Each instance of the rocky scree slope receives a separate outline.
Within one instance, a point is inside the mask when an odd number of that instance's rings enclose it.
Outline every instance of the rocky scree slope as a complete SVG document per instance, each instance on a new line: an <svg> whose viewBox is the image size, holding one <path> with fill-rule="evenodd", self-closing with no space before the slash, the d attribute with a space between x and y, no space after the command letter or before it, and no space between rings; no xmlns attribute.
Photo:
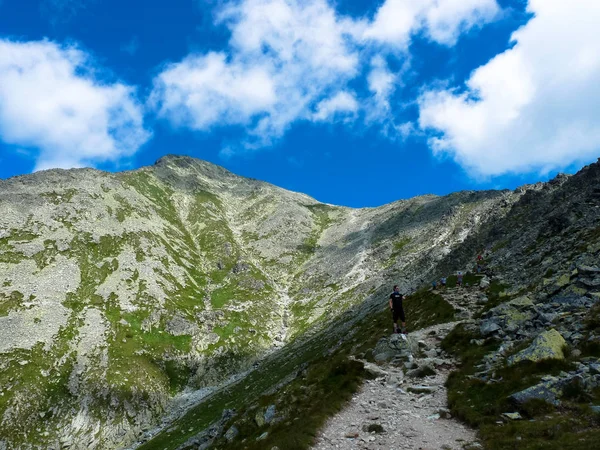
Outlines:
<svg viewBox="0 0 600 450"><path fill-rule="evenodd" d="M437 272L439 261L449 264L464 257L460 245L467 239L478 239L487 224L500 222L529 191L460 192L446 197L425 196L376 208L354 209L324 204L304 195L286 191L263 182L242 178L212 164L186 157L167 156L153 166L130 172L111 174L89 169L53 170L0 181L0 445L9 448L111 448L127 446L156 424L183 397L197 399L252 369L253 364L319 332L348 311L355 320L370 311L393 280L409 290Z"/></svg>
<svg viewBox="0 0 600 450"><path fill-rule="evenodd" d="M476 317L455 328L441 346L462 360L463 366L448 380L449 402L452 412L471 425L478 427L484 447L491 449L523 448L572 449L597 449L600 430L600 236L600 163L586 167L574 176L560 176L550 182L530 186L501 221L486 224L470 236L440 263L439 271L473 259L467 248L488 248L483 267L492 278L485 298L480 300ZM527 419L507 421L506 417Z"/></svg>

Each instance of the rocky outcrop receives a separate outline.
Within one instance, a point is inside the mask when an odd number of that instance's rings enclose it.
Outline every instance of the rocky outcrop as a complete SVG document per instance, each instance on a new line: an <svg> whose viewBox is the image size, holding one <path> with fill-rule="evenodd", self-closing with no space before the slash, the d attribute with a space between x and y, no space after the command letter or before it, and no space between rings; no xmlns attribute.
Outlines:
<svg viewBox="0 0 600 450"><path fill-rule="evenodd" d="M547 359L564 359L564 355L563 350L567 344L559 332L554 329L543 332L535 338L532 344L527 348L508 358L508 364L511 365L524 361L538 362Z"/></svg>

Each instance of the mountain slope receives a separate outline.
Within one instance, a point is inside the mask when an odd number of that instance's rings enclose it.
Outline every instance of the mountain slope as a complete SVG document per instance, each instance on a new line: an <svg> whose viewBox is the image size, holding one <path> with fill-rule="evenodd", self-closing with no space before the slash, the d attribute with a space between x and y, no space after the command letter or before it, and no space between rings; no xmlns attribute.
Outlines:
<svg viewBox="0 0 600 450"><path fill-rule="evenodd" d="M318 332L347 311L360 318L394 281L408 290L437 275L439 261L451 264L464 241L505 216L526 191L459 192L445 197L425 196L376 208L354 209L323 204L305 195L293 193L259 181L242 178L209 163L185 157L168 156L154 166L114 175L89 169L47 171L0 182L0 409L3 441L8 448L63 446L109 448L128 445L171 409L173 396L205 388L198 396L247 371L258 360Z"/></svg>

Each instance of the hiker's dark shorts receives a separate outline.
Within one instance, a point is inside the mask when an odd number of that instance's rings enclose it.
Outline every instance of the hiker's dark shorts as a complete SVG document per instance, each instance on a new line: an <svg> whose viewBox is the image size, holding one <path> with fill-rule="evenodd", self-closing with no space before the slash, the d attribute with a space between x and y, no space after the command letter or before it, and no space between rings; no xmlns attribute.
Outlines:
<svg viewBox="0 0 600 450"><path fill-rule="evenodd" d="M397 322L399 318L402 322L405 322L405 314L403 309L402 307L398 309L393 309L392 312L393 318L393 322Z"/></svg>

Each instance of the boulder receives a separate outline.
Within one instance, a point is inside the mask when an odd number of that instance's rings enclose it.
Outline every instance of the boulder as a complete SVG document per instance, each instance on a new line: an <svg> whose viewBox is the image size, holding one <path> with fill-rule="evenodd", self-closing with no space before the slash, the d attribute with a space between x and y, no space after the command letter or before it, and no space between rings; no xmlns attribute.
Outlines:
<svg viewBox="0 0 600 450"><path fill-rule="evenodd" d="M490 284L490 279L486 276L485 276L480 280L480 284L479 284L481 289L485 289L489 287L491 283Z"/></svg>
<svg viewBox="0 0 600 450"><path fill-rule="evenodd" d="M416 385L412 385L407 387L406 391L416 394L432 394L437 390L437 386Z"/></svg>
<svg viewBox="0 0 600 450"><path fill-rule="evenodd" d="M508 365L513 365L521 361L525 361L527 360L535 362L547 359L564 359L563 347L566 346L566 342L562 336L558 331L551 329L544 332L537 336L530 346L515 355L511 356L508 360Z"/></svg>
<svg viewBox="0 0 600 450"><path fill-rule="evenodd" d="M224 436L227 441L230 442L232 441L238 436L239 432L238 428L234 425L232 425L227 431Z"/></svg>
<svg viewBox="0 0 600 450"><path fill-rule="evenodd" d="M269 433L267 432L262 433L261 435L256 438L256 441L260 441L265 440L268 436Z"/></svg>
<svg viewBox="0 0 600 450"><path fill-rule="evenodd" d="M390 361L396 357L399 356L407 357L418 352L419 346L417 341L411 336L397 334L393 334L388 338L383 338L379 340L373 351L375 361L380 362Z"/></svg>
<svg viewBox="0 0 600 450"><path fill-rule="evenodd" d="M486 320L481 323L480 328L480 332L483 336L487 336L501 329L501 327L496 323L490 320Z"/></svg>
<svg viewBox="0 0 600 450"><path fill-rule="evenodd" d="M267 424L271 423L275 417L276 412L276 408L275 405L269 405L264 414L264 419Z"/></svg>
<svg viewBox="0 0 600 450"><path fill-rule="evenodd" d="M559 398L563 395L563 391L567 386L571 386L575 384L582 385L582 379L580 375L572 375L565 378L558 378L551 376L545 376L542 382L512 395L508 398L515 403L521 405L528 401L533 399L542 400L550 404L557 406L560 404Z"/></svg>
<svg viewBox="0 0 600 450"><path fill-rule="evenodd" d="M570 274L566 273L564 274L563 274L555 281L555 285L558 287L563 287L569 284L570 284Z"/></svg>
<svg viewBox="0 0 600 450"><path fill-rule="evenodd" d="M541 400L554 405L558 407L559 403L558 398L562 392L555 387L555 382L550 381L541 383L509 396L509 399L518 405L521 405L532 399Z"/></svg>
<svg viewBox="0 0 600 450"><path fill-rule="evenodd" d="M523 309L531 307L535 306L534 305L533 301L527 296L521 296L510 301L508 304L518 309Z"/></svg>
<svg viewBox="0 0 600 450"><path fill-rule="evenodd" d="M504 330L508 329L508 331L519 329L524 324L534 318L534 313L531 308L523 306L527 304L527 301L523 299L516 299L519 306L517 307L509 303L502 304L492 309L487 313L487 317L500 326Z"/></svg>
<svg viewBox="0 0 600 450"><path fill-rule="evenodd" d="M364 364L364 370L373 377L376 378L386 377L388 376L388 372L384 370L375 364L374 364L366 362Z"/></svg>
<svg viewBox="0 0 600 450"><path fill-rule="evenodd" d="M255 420L255 422L259 428L265 425L266 421L265 423L264 413L262 409L258 411L257 411L254 418Z"/></svg>
<svg viewBox="0 0 600 450"><path fill-rule="evenodd" d="M583 265L581 265L577 267L578 273L584 275L600 275L600 268L596 267L589 266Z"/></svg>

